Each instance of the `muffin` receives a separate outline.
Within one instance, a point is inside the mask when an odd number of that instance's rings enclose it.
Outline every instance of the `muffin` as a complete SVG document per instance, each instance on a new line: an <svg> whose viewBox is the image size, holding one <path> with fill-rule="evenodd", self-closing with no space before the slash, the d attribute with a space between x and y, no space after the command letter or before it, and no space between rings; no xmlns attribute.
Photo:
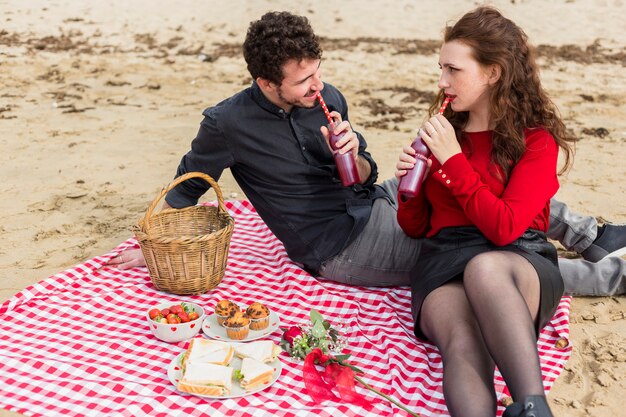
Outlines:
<svg viewBox="0 0 626 417"><path fill-rule="evenodd" d="M246 313L250 318L250 328L253 330L263 330L269 326L270 318L269 319L270 312L266 306L258 302L254 302L247 308Z"/></svg>
<svg viewBox="0 0 626 417"><path fill-rule="evenodd" d="M237 340L241 340L245 339L248 335L250 327L250 319L243 311L238 311L232 315L225 320L223 326L225 327L227 335L230 339Z"/></svg>
<svg viewBox="0 0 626 417"><path fill-rule="evenodd" d="M217 319L219 325L223 326L225 320L234 314L239 311L239 308L236 304L229 300L223 299L217 303L215 308L215 312Z"/></svg>

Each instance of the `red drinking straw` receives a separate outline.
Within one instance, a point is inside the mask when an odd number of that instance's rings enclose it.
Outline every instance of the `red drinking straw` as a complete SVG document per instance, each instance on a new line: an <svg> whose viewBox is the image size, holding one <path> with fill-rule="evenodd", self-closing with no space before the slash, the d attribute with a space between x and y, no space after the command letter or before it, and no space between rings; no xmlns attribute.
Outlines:
<svg viewBox="0 0 626 417"><path fill-rule="evenodd" d="M446 97L439 110L439 113L440 115L444 113L445 110L448 105L452 100L450 97ZM323 103L322 106L324 106Z"/></svg>
<svg viewBox="0 0 626 417"><path fill-rule="evenodd" d="M331 126L331 128L334 128L334 122L327 107L323 98L320 92L318 92L316 96L319 101L322 108Z"/></svg>

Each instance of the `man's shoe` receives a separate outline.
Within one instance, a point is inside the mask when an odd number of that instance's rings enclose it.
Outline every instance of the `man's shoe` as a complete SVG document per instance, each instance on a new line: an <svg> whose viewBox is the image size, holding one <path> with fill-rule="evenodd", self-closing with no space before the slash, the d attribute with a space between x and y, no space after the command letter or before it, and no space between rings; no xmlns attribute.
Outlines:
<svg viewBox="0 0 626 417"><path fill-rule="evenodd" d="M608 256L618 257L626 254L626 225L620 225L606 224L598 228L598 233L596 238L588 248L581 253L582 257L586 260L592 262L596 262Z"/></svg>

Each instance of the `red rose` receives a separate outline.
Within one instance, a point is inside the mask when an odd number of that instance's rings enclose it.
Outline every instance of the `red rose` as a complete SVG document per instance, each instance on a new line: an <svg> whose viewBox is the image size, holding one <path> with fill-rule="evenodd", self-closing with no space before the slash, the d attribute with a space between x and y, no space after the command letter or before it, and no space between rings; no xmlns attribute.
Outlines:
<svg viewBox="0 0 626 417"><path fill-rule="evenodd" d="M296 337L301 336L302 336L302 331L300 327L296 326L292 326L283 333L283 339L288 342L290 346L293 346L293 341Z"/></svg>

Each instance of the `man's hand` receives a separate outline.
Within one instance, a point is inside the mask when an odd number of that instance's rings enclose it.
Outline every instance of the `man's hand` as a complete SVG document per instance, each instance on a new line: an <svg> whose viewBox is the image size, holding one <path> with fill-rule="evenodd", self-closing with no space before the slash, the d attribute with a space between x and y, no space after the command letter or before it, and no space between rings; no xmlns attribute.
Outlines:
<svg viewBox="0 0 626 417"><path fill-rule="evenodd" d="M338 112L334 111L330 113L334 121L334 131L335 135L340 135L343 131L344 135L336 144L337 151L341 154L352 152L355 159L357 159L360 142L355 132L353 131L349 122L341 120L341 116ZM320 129L331 151L333 151L329 141L330 134L328 128L323 125Z"/></svg>
<svg viewBox="0 0 626 417"><path fill-rule="evenodd" d="M130 269L135 267L146 266L146 262L141 249L128 249L108 261L104 266L111 266L116 267L122 270Z"/></svg>

